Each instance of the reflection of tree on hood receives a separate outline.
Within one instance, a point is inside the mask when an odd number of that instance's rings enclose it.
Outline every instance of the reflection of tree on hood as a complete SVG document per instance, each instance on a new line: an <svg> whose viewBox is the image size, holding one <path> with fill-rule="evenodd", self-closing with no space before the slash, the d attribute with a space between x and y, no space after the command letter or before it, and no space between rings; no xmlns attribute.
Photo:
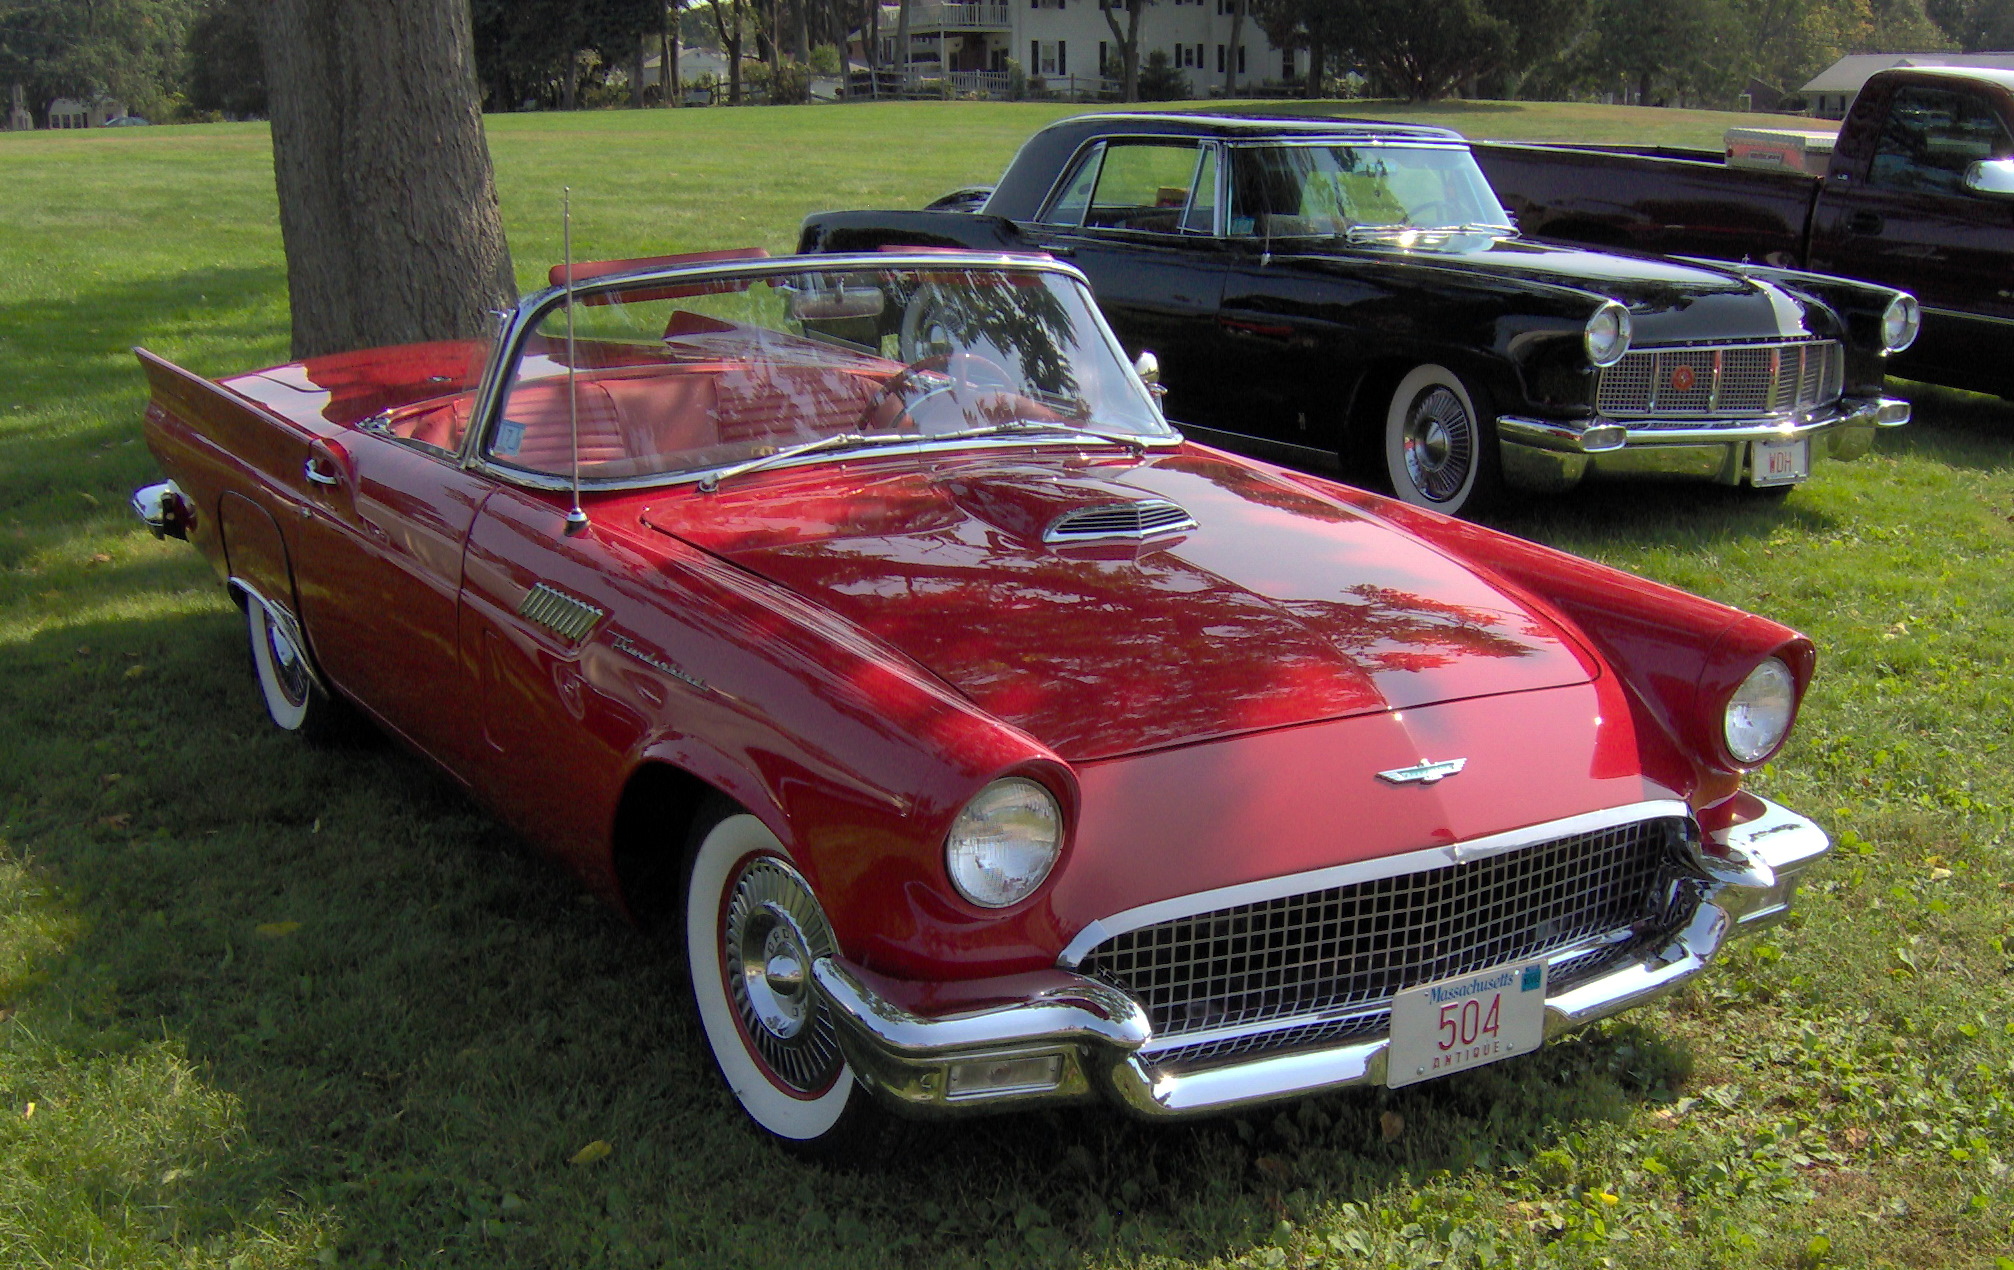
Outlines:
<svg viewBox="0 0 2014 1270"><path fill-rule="evenodd" d="M1027 274L1005 275L991 271L925 275L908 303L902 329L921 338L922 347L904 349L904 357L917 357L936 352L991 349L1017 360L1023 381L1044 394L1075 402L1082 394L1072 366L1077 324L1060 296L1040 279ZM931 347L930 333L941 331L955 343L949 350Z"/></svg>

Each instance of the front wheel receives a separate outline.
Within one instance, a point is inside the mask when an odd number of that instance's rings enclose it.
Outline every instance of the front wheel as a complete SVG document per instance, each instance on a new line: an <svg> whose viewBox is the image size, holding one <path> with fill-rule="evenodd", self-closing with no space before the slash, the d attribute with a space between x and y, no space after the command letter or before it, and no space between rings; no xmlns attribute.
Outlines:
<svg viewBox="0 0 2014 1270"><path fill-rule="evenodd" d="M1475 514L1496 499L1502 483L1495 431L1483 393L1443 366L1428 364L1416 367L1399 382L1390 401L1381 438L1385 480L1400 500L1455 516Z"/></svg>
<svg viewBox="0 0 2014 1270"><path fill-rule="evenodd" d="M777 838L754 816L735 808L705 819L694 833L686 905L687 961L699 1020L720 1073L744 1110L761 1127L790 1147L823 1154L843 1149L872 1109L840 1051L835 1024L811 983L811 962L834 951L830 931L808 885L787 859Z"/></svg>

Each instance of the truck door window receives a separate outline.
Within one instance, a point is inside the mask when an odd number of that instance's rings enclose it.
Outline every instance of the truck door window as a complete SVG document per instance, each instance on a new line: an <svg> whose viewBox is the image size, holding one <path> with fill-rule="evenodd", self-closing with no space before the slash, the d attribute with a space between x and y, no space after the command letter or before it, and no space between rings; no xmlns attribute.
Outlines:
<svg viewBox="0 0 2014 1270"><path fill-rule="evenodd" d="M1965 169L1973 162L2010 156L2014 151L2005 127L1985 100L1968 92L1926 87L1904 87L1895 92L1870 165L1868 184L1877 188L1941 194L1961 194Z"/></svg>

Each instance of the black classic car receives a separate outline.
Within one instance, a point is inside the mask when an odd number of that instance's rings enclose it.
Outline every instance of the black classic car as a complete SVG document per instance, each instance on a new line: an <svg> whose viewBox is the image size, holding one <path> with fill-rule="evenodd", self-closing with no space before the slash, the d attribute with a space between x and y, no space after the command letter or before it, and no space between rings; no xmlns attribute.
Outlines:
<svg viewBox="0 0 2014 1270"><path fill-rule="evenodd" d="M1048 252L1081 268L1129 354L1160 375L1169 415L1200 439L1378 482L1409 502L1457 514L1476 510L1502 489L1563 491L1589 475L1682 475L1779 492L1808 477L1814 458L1864 455L1878 429L1907 422L1909 404L1882 396L1885 359L1914 340L1919 309L1906 292L1796 271L1601 251L1522 239L1459 135L1446 129L1383 123L1191 114L1097 114L1065 119L1030 138L982 203L969 191L921 211L825 212L805 219L800 251L849 251L905 245Z"/></svg>

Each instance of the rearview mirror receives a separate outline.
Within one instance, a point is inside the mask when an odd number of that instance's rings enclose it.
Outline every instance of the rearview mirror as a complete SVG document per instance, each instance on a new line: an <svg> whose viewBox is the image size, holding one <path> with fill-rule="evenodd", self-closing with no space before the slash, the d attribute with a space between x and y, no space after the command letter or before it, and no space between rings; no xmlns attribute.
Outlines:
<svg viewBox="0 0 2014 1270"><path fill-rule="evenodd" d="M1964 186L1968 191L1994 197L2014 197L2014 157L1973 162L1966 168L1963 179Z"/></svg>
<svg viewBox="0 0 2014 1270"><path fill-rule="evenodd" d="M1157 407L1161 406L1168 390L1161 382L1161 367L1157 356L1152 350L1143 350L1135 360L1133 367L1136 373L1152 397Z"/></svg>
<svg viewBox="0 0 2014 1270"><path fill-rule="evenodd" d="M810 288L789 290L789 315L800 321L823 321L877 317L883 312L886 302L885 294L877 287L843 287L818 286Z"/></svg>

